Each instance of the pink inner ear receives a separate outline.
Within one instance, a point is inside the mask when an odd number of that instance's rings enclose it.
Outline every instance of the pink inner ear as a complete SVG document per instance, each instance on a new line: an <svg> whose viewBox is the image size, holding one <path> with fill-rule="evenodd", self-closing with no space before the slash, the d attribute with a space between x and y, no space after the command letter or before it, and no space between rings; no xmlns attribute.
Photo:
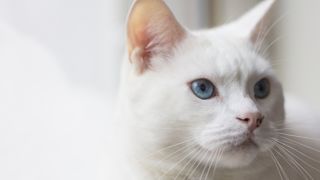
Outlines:
<svg viewBox="0 0 320 180"><path fill-rule="evenodd" d="M131 63L137 62L140 70L143 72L151 64L150 60L152 55L170 54L176 43L181 40L185 33L184 29L180 25L175 18L169 9L163 1L164 0L136 0L131 10L128 21L128 29L127 33L128 37L128 51Z"/></svg>
<svg viewBox="0 0 320 180"><path fill-rule="evenodd" d="M135 29L128 29L128 35L130 42L128 42L128 45L129 59L131 63L136 63L138 66L138 73L142 73L149 67L152 49L152 47L150 47L150 42L152 42L152 37L150 33L148 33L148 26L146 25L138 25L139 28ZM135 53L134 54L134 55L131 54Z"/></svg>

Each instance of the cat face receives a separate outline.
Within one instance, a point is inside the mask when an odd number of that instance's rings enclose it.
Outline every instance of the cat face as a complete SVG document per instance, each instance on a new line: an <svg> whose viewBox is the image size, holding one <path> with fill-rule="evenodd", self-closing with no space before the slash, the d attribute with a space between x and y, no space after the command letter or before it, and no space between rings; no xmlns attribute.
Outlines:
<svg viewBox="0 0 320 180"><path fill-rule="evenodd" d="M229 41L223 37L231 38L231 35L220 33L218 29L216 32L204 32L198 33L191 41L186 44L192 44L192 47L184 47L179 50L175 57L177 61L170 63L168 67L163 67L164 74L155 82L161 82L162 77L166 77L166 81L176 81L167 85L165 89L159 87L158 94L168 94L167 100L169 104L165 105L175 109L179 109L178 113L171 115L182 124L174 126L177 128L189 126L187 134L194 138L200 149L215 152L222 148L224 152L220 163L225 166L232 167L247 164L254 160L259 151L265 151L271 148L270 138L275 137L276 133L274 128L278 126L284 120L283 102L283 98L281 86L275 77L268 61L255 52L255 49L245 42L235 41ZM209 90L211 96L206 99L199 98L192 87L192 83L197 82L199 79L204 92L213 87L213 90ZM264 96L259 96L261 95L257 88L261 82L265 82L269 92ZM258 117L250 117L250 114L259 114ZM204 80L208 81L209 86L202 82ZM242 120L248 118L247 122ZM260 117L262 122L258 122ZM232 37L233 40L238 38Z"/></svg>
<svg viewBox="0 0 320 180"><path fill-rule="evenodd" d="M173 149L167 148L167 153L179 152L181 158L191 159L206 164L214 162L222 167L240 167L250 164L260 152L268 151L273 146L270 139L276 136L275 127L280 126L284 118L283 96L281 86L274 74L270 64L257 50L258 31L261 23L272 2L266 1L236 22L211 30L195 32L187 32L176 21L171 13L162 1L152 0L153 1L141 0L135 4L129 17L128 34L129 57L131 61L131 70L128 74L127 87L130 106L134 117L134 124L138 124L143 142L155 149L165 148L169 146L177 146ZM145 15L142 19L136 11L144 11ZM158 14L150 7L157 7ZM153 18L158 20L158 24L154 24Z"/></svg>

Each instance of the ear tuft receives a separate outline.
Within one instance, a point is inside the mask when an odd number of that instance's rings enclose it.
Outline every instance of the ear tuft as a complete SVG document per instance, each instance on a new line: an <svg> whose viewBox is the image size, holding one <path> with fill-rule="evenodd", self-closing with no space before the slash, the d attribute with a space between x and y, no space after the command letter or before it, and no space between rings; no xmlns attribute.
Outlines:
<svg viewBox="0 0 320 180"><path fill-rule="evenodd" d="M261 39L259 39L263 30L264 30L266 26L266 22L268 18L273 5L275 4L276 0L265 0L259 4L254 8L244 15L238 20L235 23L238 25L240 25L242 30L241 33L250 38L250 39L252 43L256 43Z"/></svg>
<svg viewBox="0 0 320 180"><path fill-rule="evenodd" d="M136 64L139 72L141 73L146 70L151 63L150 60L153 56L158 55L164 55L166 56L171 53L172 49L184 36L185 32L184 28L179 24L170 10L165 3L161 0L136 0L133 4L130 12L128 17L127 28L127 44L129 57L131 62Z"/></svg>

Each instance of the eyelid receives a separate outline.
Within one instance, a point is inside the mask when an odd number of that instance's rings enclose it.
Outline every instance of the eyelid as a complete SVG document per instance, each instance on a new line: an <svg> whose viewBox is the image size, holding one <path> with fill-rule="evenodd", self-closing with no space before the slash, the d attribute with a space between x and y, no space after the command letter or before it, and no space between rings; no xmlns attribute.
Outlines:
<svg viewBox="0 0 320 180"><path fill-rule="evenodd" d="M210 81L211 82L212 82L209 78L201 76L197 78L193 78L192 80L187 81L187 84L190 85L195 81L197 80L206 79Z"/></svg>

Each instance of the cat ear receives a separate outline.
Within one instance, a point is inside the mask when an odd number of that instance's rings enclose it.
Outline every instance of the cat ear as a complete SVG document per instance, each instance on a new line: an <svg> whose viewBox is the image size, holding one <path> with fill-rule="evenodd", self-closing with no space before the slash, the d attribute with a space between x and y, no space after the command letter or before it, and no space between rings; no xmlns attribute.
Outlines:
<svg viewBox="0 0 320 180"><path fill-rule="evenodd" d="M185 31L181 25L177 21L172 13L166 4L161 0L135 0L133 5L129 14L127 25L127 40L128 54L131 62L136 66L139 73L143 73L150 65L150 59L154 56L160 55L166 57L170 54L176 43L178 43L185 36Z"/></svg>
<svg viewBox="0 0 320 180"><path fill-rule="evenodd" d="M266 22L269 16L272 7L275 2L275 0L265 0L259 4L254 8L248 12L235 22L235 24L239 27L240 25L240 33L250 39L251 42L255 44L261 42L257 42L261 40L261 36L263 36L263 32L265 29L267 25L266 26Z"/></svg>

